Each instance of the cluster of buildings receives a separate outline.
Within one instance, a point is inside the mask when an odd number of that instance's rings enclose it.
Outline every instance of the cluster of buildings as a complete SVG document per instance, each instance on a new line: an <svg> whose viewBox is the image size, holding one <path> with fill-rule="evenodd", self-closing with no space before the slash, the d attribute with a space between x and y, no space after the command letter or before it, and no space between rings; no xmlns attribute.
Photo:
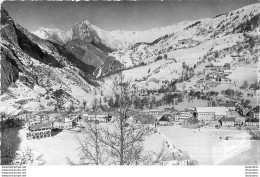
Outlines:
<svg viewBox="0 0 260 177"><path fill-rule="evenodd" d="M69 115L64 115L56 114L51 116L51 119L50 116L52 114L45 114L45 115L44 119L40 114L36 115L31 115L29 119L30 120L28 123L27 128L28 130L26 134L28 140L29 139L36 139L48 137L51 137L52 133L52 131L56 129L61 130L68 130L74 127L75 123L78 122L80 117L77 115L73 115L67 116Z"/></svg>
<svg viewBox="0 0 260 177"><path fill-rule="evenodd" d="M184 152L179 152L167 153L163 156L162 161L163 159L163 164L166 165L180 165L184 166L191 165L195 165L198 163L194 160L192 160L187 151L182 151Z"/></svg>
<svg viewBox="0 0 260 177"><path fill-rule="evenodd" d="M231 84L232 81L228 76L232 73L226 70L231 70L230 63L226 63L222 66L217 66L212 64L210 65L206 65L203 72L205 77L198 80L194 86L196 89L201 90L206 90L210 88L215 87L220 84Z"/></svg>
<svg viewBox="0 0 260 177"><path fill-rule="evenodd" d="M259 106L255 107L251 109L246 112L240 112L234 104L227 103L223 103L216 107L196 107L188 109L184 111L177 111L172 108L166 108L162 112L156 109L150 110L137 110L127 117L125 118L130 118L134 123L141 124L148 124L156 126L161 125L167 125L172 124L181 125L186 128L197 128L204 124L208 125L212 125L217 128L222 127L232 127L236 126L255 127L259 127ZM28 139L34 139L46 137L50 137L52 130L56 129L63 130L69 129L73 128L80 119L91 122L94 121L98 123L104 123L113 122L116 118L120 117L119 113L115 112L111 112L105 111L100 108L95 111L84 113L78 114L73 116L63 115L54 115L51 119L45 114L30 115L28 127L28 131L27 136ZM28 119L28 115L19 115L20 118L25 117Z"/></svg>
<svg viewBox="0 0 260 177"><path fill-rule="evenodd" d="M134 120L138 123L145 124L150 124L163 125L176 124L184 126L182 127L194 128L198 127L203 124L212 125L216 127L232 127L236 126L255 127L259 127L259 106L256 107L247 112L245 116L238 113L234 104L226 103L220 106L216 107L197 107L189 109L185 111L179 111L168 109L163 110L165 111L153 110L146 110L140 111L133 116Z"/></svg>
<svg viewBox="0 0 260 177"><path fill-rule="evenodd" d="M95 110L85 113L84 112L81 116L85 121L89 121L90 122L94 121L98 123L106 123L110 122L115 115L116 114L115 112L111 112L103 109L100 107L96 110Z"/></svg>

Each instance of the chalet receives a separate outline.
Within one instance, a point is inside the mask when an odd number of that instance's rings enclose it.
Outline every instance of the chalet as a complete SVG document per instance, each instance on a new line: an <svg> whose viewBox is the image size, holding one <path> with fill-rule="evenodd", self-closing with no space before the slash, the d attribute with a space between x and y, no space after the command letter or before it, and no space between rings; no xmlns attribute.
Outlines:
<svg viewBox="0 0 260 177"><path fill-rule="evenodd" d="M35 139L47 137L51 137L51 133L52 125L50 122L45 122L47 123L40 123L35 125L29 126L29 131L26 135L27 139Z"/></svg>
<svg viewBox="0 0 260 177"><path fill-rule="evenodd" d="M88 119L86 120L91 121L96 121L96 120L101 123L105 123L108 122L108 117L110 117L106 114L88 114Z"/></svg>
<svg viewBox="0 0 260 177"><path fill-rule="evenodd" d="M109 121L109 113L104 111L100 108L95 111L91 111L93 112L88 113L87 121L97 121L101 123L105 123Z"/></svg>
<svg viewBox="0 0 260 177"><path fill-rule="evenodd" d="M214 66L212 65L206 65L204 69L205 71L209 70L213 70L214 68Z"/></svg>
<svg viewBox="0 0 260 177"><path fill-rule="evenodd" d="M62 129L71 129L73 126L73 121L71 119L63 117L64 118L56 118L52 123L53 128Z"/></svg>
<svg viewBox="0 0 260 177"><path fill-rule="evenodd" d="M245 116L248 116L252 118L252 119L257 118L255 119L259 119L259 106L257 106L251 110L245 114L247 115Z"/></svg>
<svg viewBox="0 0 260 177"><path fill-rule="evenodd" d="M15 116L16 118L17 119L22 120L26 121L24 120L28 120L29 117L27 113L20 113Z"/></svg>
<svg viewBox="0 0 260 177"><path fill-rule="evenodd" d="M241 116L237 116L236 118L235 116L235 125L244 126L245 124L245 122L246 118Z"/></svg>
<svg viewBox="0 0 260 177"><path fill-rule="evenodd" d="M40 121L41 122L42 121L42 117L40 115L36 114L32 115L31 114L29 119L33 121Z"/></svg>
<svg viewBox="0 0 260 177"><path fill-rule="evenodd" d="M253 118L255 119L251 119L249 118L245 121L245 125L248 127L259 127L259 119Z"/></svg>
<svg viewBox="0 0 260 177"><path fill-rule="evenodd" d="M192 163L192 161L188 153L188 152L185 151L181 153L176 155L174 153L174 159L177 160L178 163L176 164L181 165L191 165Z"/></svg>
<svg viewBox="0 0 260 177"><path fill-rule="evenodd" d="M158 118L157 120L159 125L168 125L170 123L171 119L171 115L169 114L165 114L159 117Z"/></svg>
<svg viewBox="0 0 260 177"><path fill-rule="evenodd" d="M180 112L179 118L179 122L180 120L181 122L194 116L192 114L191 112Z"/></svg>
<svg viewBox="0 0 260 177"><path fill-rule="evenodd" d="M222 73L224 74L216 74L214 78L214 80L220 83L230 83L231 81L232 80L228 78L228 75L230 74L226 73Z"/></svg>
<svg viewBox="0 0 260 177"><path fill-rule="evenodd" d="M138 113L142 115L148 115L156 117L155 118L159 116L164 115L162 114L166 112L164 111L160 111L156 109L152 110L143 110Z"/></svg>
<svg viewBox="0 0 260 177"><path fill-rule="evenodd" d="M150 110L149 113L149 115L152 115L156 117L159 116L159 111L157 110Z"/></svg>
<svg viewBox="0 0 260 177"><path fill-rule="evenodd" d="M150 110L143 110L139 112L139 114L144 115L150 115Z"/></svg>
<svg viewBox="0 0 260 177"><path fill-rule="evenodd" d="M228 109L224 107L197 107L196 109L198 120L203 121L210 121L219 120L220 118L227 117L227 113Z"/></svg>
<svg viewBox="0 0 260 177"><path fill-rule="evenodd" d="M229 127L234 127L235 125L235 118L222 118L220 119L222 126Z"/></svg>

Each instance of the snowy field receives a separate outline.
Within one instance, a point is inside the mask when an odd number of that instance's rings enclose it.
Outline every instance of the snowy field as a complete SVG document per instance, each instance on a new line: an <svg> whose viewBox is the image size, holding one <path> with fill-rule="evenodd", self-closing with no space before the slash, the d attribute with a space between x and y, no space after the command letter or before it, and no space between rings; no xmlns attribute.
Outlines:
<svg viewBox="0 0 260 177"><path fill-rule="evenodd" d="M259 68L255 67L237 67L236 70L233 70L231 75L229 75L229 78L233 80L234 81L236 81L238 85L242 85L245 80L247 80L249 84L254 83L258 80Z"/></svg>
<svg viewBox="0 0 260 177"><path fill-rule="evenodd" d="M67 157L69 157L73 160L78 161L78 154L79 152L77 151L78 145L75 139L75 133L67 131L64 131L54 136L37 140L38 139L27 140L26 137L26 133L24 129L23 129L19 131L19 136L22 140L20 145L20 149L31 148L36 155L42 156L42 160L44 161L44 165L67 165Z"/></svg>
<svg viewBox="0 0 260 177"><path fill-rule="evenodd" d="M199 165L214 165L216 161L214 159L214 155L213 147L221 143L225 143L223 142L227 140L221 140L218 136L205 134L197 130L181 128L177 127L160 127L161 132L167 136L171 140L175 147L183 151L187 151L192 159L197 160ZM259 149L260 145L259 141L250 141L251 148L236 155L218 164L239 165L254 164L258 164L257 160L259 157ZM235 160L239 158L241 160ZM233 140L229 140L230 142ZM233 134L234 132L230 133Z"/></svg>
<svg viewBox="0 0 260 177"><path fill-rule="evenodd" d="M79 162L79 152L77 149L79 146L77 140L75 139L76 135L76 132L67 130L61 132L54 136L37 140L38 139L26 140L26 129L21 129L18 136L21 140L20 149L24 149L28 148L32 149L36 156L42 156L42 161L44 161L44 165L68 165L67 160L68 156L73 162ZM166 139L157 133L146 137L144 144L144 149L147 151L159 152L161 150L163 141ZM103 127L112 128L112 124L99 124ZM80 137L82 135L78 134Z"/></svg>
<svg viewBox="0 0 260 177"><path fill-rule="evenodd" d="M166 126L164 127L160 127L158 132L154 134L149 135L145 138L144 145L144 151L152 151L158 153L162 149L163 141L168 141L171 146L174 145L176 149L188 152L191 158L198 161L199 165L214 165L215 163L213 156L213 146L224 142L225 140L219 138L219 135L232 135L242 133L241 131L232 130L232 131L223 130L219 130L219 132L213 131L209 133L210 129L206 132L200 132L197 130L181 128L181 127ZM67 160L68 156L72 161L79 162L79 157L78 144L75 138L76 134L72 131L65 131L61 132L56 135L49 138L27 140L26 135L25 129L21 129L19 132L19 136L21 139L20 149L24 149L28 147L32 149L36 156L42 156L42 160L44 165L67 165ZM259 158L259 149L260 145L259 141L250 141L251 145L250 149L220 163L221 164L237 165L254 164L258 163L257 160L257 155ZM108 123L106 127L110 127Z"/></svg>

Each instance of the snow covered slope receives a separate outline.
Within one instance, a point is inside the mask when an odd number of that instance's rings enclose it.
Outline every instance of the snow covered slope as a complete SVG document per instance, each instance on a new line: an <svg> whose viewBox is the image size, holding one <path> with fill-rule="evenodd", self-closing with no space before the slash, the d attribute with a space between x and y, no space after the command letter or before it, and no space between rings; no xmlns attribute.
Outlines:
<svg viewBox="0 0 260 177"><path fill-rule="evenodd" d="M154 28L149 30L139 31L128 31L124 30L106 31L92 24L88 20L80 23L76 23L71 30L67 31L63 31L59 29L51 29L42 27L36 31L31 32L41 38L50 40L54 42L61 41L65 44L70 40L80 38L87 33L90 36L94 34L96 35L96 38L106 45L114 49L118 49L127 48L139 42L145 42L149 43L152 42L158 38L167 34L182 30L186 26L191 24L193 22L187 22L185 21L177 24L164 27ZM84 26L84 28L81 27Z"/></svg>
<svg viewBox="0 0 260 177"><path fill-rule="evenodd" d="M36 31L33 31L32 33L43 39L47 39L57 43L60 44L65 44L72 39L72 30L67 31L65 32L61 30L52 28L53 29L47 28L41 28Z"/></svg>
<svg viewBox="0 0 260 177"><path fill-rule="evenodd" d="M14 22L5 9L1 8L1 13L1 84L0 107L0 112L5 112L9 114L15 114L23 110L31 111L46 110L62 109L69 103L75 107L79 107L82 103L83 99L87 99L91 103L94 87L97 83L93 79L92 73L95 68L84 63L76 58L68 51L63 47L59 45L40 38L30 33L24 28Z"/></svg>
<svg viewBox="0 0 260 177"><path fill-rule="evenodd" d="M131 47L120 49L110 54L126 66L126 70L122 72L128 77L135 81L135 85L139 88L154 89L164 88L176 81L183 82L189 78L193 78L195 83L199 77L197 75L203 71L204 67L210 63L222 66L226 63L230 63L233 68L244 65L244 69L240 69L240 71L246 71L250 68L259 70L258 61L259 55L258 48L259 44L258 40L260 36L259 30L260 22L260 3L249 5L244 7L212 18L200 19L193 22L186 22L175 25L176 29L172 30L169 34L160 37L152 42L141 42L137 43ZM236 80L240 84L244 81L245 77L238 77L234 80L236 74L232 74L232 83ZM253 84L257 79L256 75L252 75L250 81ZM229 72L236 73L236 69Z"/></svg>
<svg viewBox="0 0 260 177"><path fill-rule="evenodd" d="M162 33L157 33L161 35L161 36L152 42L151 40L154 39L149 36L157 36L152 33L147 32L149 31L140 32L140 42L131 47L126 49L122 49L111 54L113 56L117 58L120 62L124 63L126 67L130 67L138 64L141 62L148 62L151 57L155 58L159 56L159 55L168 54L168 58L181 56L182 58L184 57L181 53L185 50L189 48L194 48L199 45L202 46L200 50L207 51L208 45L212 43L220 38L227 38L228 41L228 35L239 34L250 31L254 31L259 25L260 3L250 5L233 11L228 13L211 18L201 19L191 22L182 22L170 27L166 27L166 35L162 35ZM185 52L185 55L191 55L198 59L199 55L195 56L195 53L191 51L190 53ZM237 42L233 35L233 43ZM222 42L225 46L228 43L224 41ZM143 38L151 39L148 41ZM150 30L152 31L156 32L156 30ZM193 58L189 56L190 60ZM237 38L240 35L236 35ZM233 44L229 44L230 46ZM217 46L213 46L214 48Z"/></svg>

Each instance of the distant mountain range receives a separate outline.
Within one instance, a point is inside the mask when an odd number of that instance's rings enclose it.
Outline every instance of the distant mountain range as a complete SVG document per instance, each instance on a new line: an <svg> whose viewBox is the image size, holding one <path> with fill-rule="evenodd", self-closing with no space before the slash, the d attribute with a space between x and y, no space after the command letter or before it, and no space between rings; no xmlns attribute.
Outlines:
<svg viewBox="0 0 260 177"><path fill-rule="evenodd" d="M185 81L185 78L197 78L197 73L201 72L207 63L222 64L228 62L235 66L239 64L241 58L245 58L251 64L259 55L256 38L259 39L260 13L260 2L211 18L200 19L195 21L187 21L165 27L142 31L105 31L86 21L75 24L68 32L57 29L49 29L43 27L36 31L30 32L13 21L6 10L1 7L1 100L0 107L4 105L11 105L16 110L32 108L31 102L37 103L35 109L58 107L68 102L79 104L84 99L90 99L94 87L105 88L107 84L96 79L107 77L122 71L127 77L134 79L136 87L144 89L159 89L174 81ZM248 45L249 41L253 44Z"/></svg>

